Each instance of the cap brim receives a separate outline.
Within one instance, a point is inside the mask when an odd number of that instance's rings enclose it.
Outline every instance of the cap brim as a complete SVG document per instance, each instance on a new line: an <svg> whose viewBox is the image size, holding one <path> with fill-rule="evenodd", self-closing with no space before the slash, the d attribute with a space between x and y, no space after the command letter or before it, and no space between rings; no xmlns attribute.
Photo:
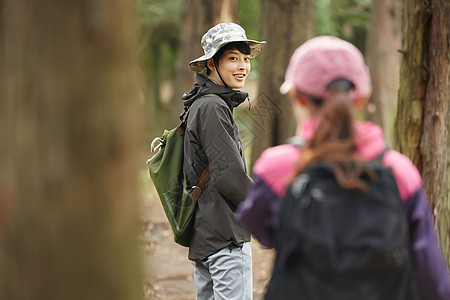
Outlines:
<svg viewBox="0 0 450 300"><path fill-rule="evenodd" d="M291 89L292 89L293 85L294 84L290 81L287 81L287 80L281 85L280 89L280 93L284 95L288 94Z"/></svg>

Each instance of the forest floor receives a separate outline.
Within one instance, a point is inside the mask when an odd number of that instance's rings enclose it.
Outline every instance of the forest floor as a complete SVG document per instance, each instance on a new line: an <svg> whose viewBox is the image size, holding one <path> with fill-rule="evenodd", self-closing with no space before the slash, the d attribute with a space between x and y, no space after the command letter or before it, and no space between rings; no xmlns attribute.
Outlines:
<svg viewBox="0 0 450 300"><path fill-rule="evenodd" d="M141 220L143 223L143 229L141 237L143 258L144 284L144 300L195 300L195 290L193 280L193 268L187 257L187 248L178 245L174 242L170 228L161 205L155 194L154 189L146 194L141 210ZM254 300L258 300L263 299L265 288L270 276L274 256L272 250L265 249L253 238L252 243L253 269L253 282Z"/></svg>

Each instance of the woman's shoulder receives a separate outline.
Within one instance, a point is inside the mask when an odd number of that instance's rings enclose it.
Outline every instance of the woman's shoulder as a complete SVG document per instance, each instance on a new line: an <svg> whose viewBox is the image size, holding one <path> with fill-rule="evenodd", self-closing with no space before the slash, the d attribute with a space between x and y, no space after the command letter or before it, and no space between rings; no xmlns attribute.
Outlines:
<svg viewBox="0 0 450 300"><path fill-rule="evenodd" d="M297 165L301 155L299 148L296 145L286 144L269 148L264 151L255 163L253 170L254 174L258 175L278 196L284 195L286 187L288 186L289 182L296 173Z"/></svg>
<svg viewBox="0 0 450 300"><path fill-rule="evenodd" d="M401 198L405 200L415 194L422 186L422 179L420 173L414 165L409 158L401 153L394 150L388 150L385 154L383 160L383 164L387 167L391 168L397 183L399 190Z"/></svg>

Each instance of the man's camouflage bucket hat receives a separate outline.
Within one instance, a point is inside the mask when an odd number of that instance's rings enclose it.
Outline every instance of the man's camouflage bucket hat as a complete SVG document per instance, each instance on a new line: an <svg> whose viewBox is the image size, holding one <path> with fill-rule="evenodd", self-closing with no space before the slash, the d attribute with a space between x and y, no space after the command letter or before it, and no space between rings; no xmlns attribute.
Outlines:
<svg viewBox="0 0 450 300"><path fill-rule="evenodd" d="M245 31L242 27L234 23L221 23L208 30L208 32L204 34L201 40L201 44L204 51L204 55L190 62L189 65L192 71L206 76L207 72L206 64L206 60L213 57L221 47L230 42L246 42L250 48L250 58L252 59L259 54L266 43L265 40L261 42L247 39Z"/></svg>

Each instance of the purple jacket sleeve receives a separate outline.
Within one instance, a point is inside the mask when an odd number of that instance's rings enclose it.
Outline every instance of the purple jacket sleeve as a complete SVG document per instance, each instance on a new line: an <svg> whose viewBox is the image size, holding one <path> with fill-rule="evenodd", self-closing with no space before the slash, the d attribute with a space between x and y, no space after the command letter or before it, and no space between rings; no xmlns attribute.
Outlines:
<svg viewBox="0 0 450 300"><path fill-rule="evenodd" d="M410 234L413 262L416 272L416 277L422 300L450 300L450 276L433 226L433 217L429 208L427 199L422 188L406 201L409 219Z"/></svg>
<svg viewBox="0 0 450 300"><path fill-rule="evenodd" d="M279 198L266 184L259 176L254 175L254 184L250 190L245 201L239 206L235 214L236 219L242 227L250 233L264 246L271 248L274 247L272 233L276 215L278 211L279 203Z"/></svg>

